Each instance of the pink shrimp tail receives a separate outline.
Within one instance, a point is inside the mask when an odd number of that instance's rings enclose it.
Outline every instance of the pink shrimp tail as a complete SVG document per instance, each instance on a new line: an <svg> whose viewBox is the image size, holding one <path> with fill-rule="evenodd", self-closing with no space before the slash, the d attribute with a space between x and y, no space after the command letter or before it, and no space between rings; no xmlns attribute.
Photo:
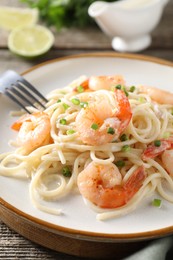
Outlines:
<svg viewBox="0 0 173 260"><path fill-rule="evenodd" d="M146 175L145 170L143 166L141 166L136 169L136 170L130 177L126 182L125 184L121 185L116 185L114 188L110 189L105 189L103 193L101 192L100 191L100 195L102 199L100 201L102 202L97 205L103 208L117 208L122 206L126 204L137 192L141 187L146 177Z"/></svg>
<svg viewBox="0 0 173 260"><path fill-rule="evenodd" d="M131 177L130 177L124 185L123 187L126 193L126 202L128 202L141 187L146 177L146 175L145 171L144 166L139 166L141 167L138 167Z"/></svg>
<svg viewBox="0 0 173 260"><path fill-rule="evenodd" d="M132 113L129 101L124 92L124 91L117 89L116 88L115 93L118 105L118 110L116 114L119 119L120 121L121 119L121 131L123 132L126 128L130 122L130 121L132 117Z"/></svg>
<svg viewBox="0 0 173 260"><path fill-rule="evenodd" d="M173 147L173 139L165 140L163 139L159 141L161 142L161 143L159 147L155 146L154 144L150 144L144 151L142 155L142 158L143 160L152 159L158 156L164 152L166 150L172 149Z"/></svg>
<svg viewBox="0 0 173 260"><path fill-rule="evenodd" d="M19 131L21 127L24 122L29 121L27 122L31 121L31 114L26 114L22 116L16 121L11 125L11 128L16 131Z"/></svg>

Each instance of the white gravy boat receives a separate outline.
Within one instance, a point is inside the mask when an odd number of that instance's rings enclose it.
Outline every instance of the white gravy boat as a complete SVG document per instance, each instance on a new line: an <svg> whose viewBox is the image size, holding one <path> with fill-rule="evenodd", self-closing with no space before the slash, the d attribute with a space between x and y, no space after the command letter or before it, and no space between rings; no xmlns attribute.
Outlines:
<svg viewBox="0 0 173 260"><path fill-rule="evenodd" d="M96 1L89 6L88 12L91 17L94 18L97 23L104 33L112 38L112 45L113 49L123 52L131 52L140 51L148 47L151 43L151 32L155 29L158 24L160 20L165 6L169 0L120 0L122 1L112 2Z"/></svg>

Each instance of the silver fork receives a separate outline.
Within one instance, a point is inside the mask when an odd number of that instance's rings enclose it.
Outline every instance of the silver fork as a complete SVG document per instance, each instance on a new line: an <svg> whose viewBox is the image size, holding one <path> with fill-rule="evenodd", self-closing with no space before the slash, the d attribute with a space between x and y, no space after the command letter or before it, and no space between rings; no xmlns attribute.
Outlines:
<svg viewBox="0 0 173 260"><path fill-rule="evenodd" d="M35 87L21 76L19 75L15 72L11 70L7 70L0 78L0 93L4 94L7 96L16 103L28 113L30 113L30 111L25 107L27 106L31 106L40 110L41 110L45 109L45 105L48 101Z"/></svg>

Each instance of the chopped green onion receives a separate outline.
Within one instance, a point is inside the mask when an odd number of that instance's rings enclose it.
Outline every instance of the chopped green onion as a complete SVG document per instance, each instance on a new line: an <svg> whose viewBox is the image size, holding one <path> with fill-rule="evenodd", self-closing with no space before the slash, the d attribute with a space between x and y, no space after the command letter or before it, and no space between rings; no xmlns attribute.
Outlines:
<svg viewBox="0 0 173 260"><path fill-rule="evenodd" d="M122 89L127 97L128 95L129 97L129 94L124 85Z"/></svg>
<svg viewBox="0 0 173 260"><path fill-rule="evenodd" d="M156 207L161 207L161 201L162 203L161 199L155 199L152 201L152 205Z"/></svg>
<svg viewBox="0 0 173 260"><path fill-rule="evenodd" d="M63 176L68 177L69 177L73 174L72 173L69 167L67 166L65 166L62 168L62 172Z"/></svg>
<svg viewBox="0 0 173 260"><path fill-rule="evenodd" d="M66 111L70 106L68 104L64 103L63 102L63 106Z"/></svg>
<svg viewBox="0 0 173 260"><path fill-rule="evenodd" d="M81 108L86 108L88 106L88 102L81 102L80 104Z"/></svg>
<svg viewBox="0 0 173 260"><path fill-rule="evenodd" d="M67 135L71 135L71 134L75 133L75 130L71 129L67 130L66 133Z"/></svg>
<svg viewBox="0 0 173 260"><path fill-rule="evenodd" d="M61 99L59 99L58 98L57 103L60 103L61 101Z"/></svg>
<svg viewBox="0 0 173 260"><path fill-rule="evenodd" d="M110 127L109 127L107 131L107 133L113 135L115 132L114 128Z"/></svg>
<svg viewBox="0 0 173 260"><path fill-rule="evenodd" d="M132 92L134 92L136 88L135 86L131 86L129 91Z"/></svg>
<svg viewBox="0 0 173 260"><path fill-rule="evenodd" d="M120 85L121 84L115 86L116 89L121 89L123 87Z"/></svg>
<svg viewBox="0 0 173 260"><path fill-rule="evenodd" d="M84 91L84 87L80 85L76 88L79 93L85 92Z"/></svg>
<svg viewBox="0 0 173 260"><path fill-rule="evenodd" d="M161 145L161 141L160 140L156 140L155 139L154 144L156 147L160 147Z"/></svg>
<svg viewBox="0 0 173 260"><path fill-rule="evenodd" d="M126 152L130 151L130 146L128 145L124 145L121 150L124 152Z"/></svg>
<svg viewBox="0 0 173 260"><path fill-rule="evenodd" d="M122 167L125 166L125 161L121 160L120 160L116 162L115 161L115 165L118 167Z"/></svg>
<svg viewBox="0 0 173 260"><path fill-rule="evenodd" d="M99 128L98 124L94 123L91 125L91 127L93 130L97 130Z"/></svg>
<svg viewBox="0 0 173 260"><path fill-rule="evenodd" d="M76 98L74 98L70 101L75 105L79 105L80 104L80 100Z"/></svg>
<svg viewBox="0 0 173 260"><path fill-rule="evenodd" d="M127 141L128 140L128 136L126 134L122 134L124 135L121 135L120 139L123 143L123 141Z"/></svg>
<svg viewBox="0 0 173 260"><path fill-rule="evenodd" d="M60 124L65 125L67 124L67 120L63 118L59 120Z"/></svg>

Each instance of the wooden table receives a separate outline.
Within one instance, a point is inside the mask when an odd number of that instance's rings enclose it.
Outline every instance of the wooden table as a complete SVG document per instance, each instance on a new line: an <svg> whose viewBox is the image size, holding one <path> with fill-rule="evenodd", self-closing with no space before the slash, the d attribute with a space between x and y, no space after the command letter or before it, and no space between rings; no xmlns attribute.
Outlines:
<svg viewBox="0 0 173 260"><path fill-rule="evenodd" d="M13 69L20 73L21 73L32 66L48 60L69 55L92 52L103 52L112 51L110 39L106 36L97 28L90 28L82 30L74 29L64 29L60 32L55 32L55 43L50 52L41 58L30 61L17 57L10 52L7 47L7 41L8 33L0 29L0 73L8 69ZM79 259L83 259L77 257L55 252L40 246L29 241L13 231L0 221L0 259L62 259L66 260ZM151 46L146 50L140 52L140 54L153 56L173 61L173 0L170 1L166 8L161 21L159 25L152 34L152 38L153 40ZM148 252L156 249L161 251L164 244L167 251L167 257L170 257L170 246L172 242L172 237L159 240L156 242L145 243L142 245L143 249L143 254L146 254L146 259L151 259ZM1 0L1 5L18 6L25 6L25 5L16 0ZM141 255L137 255L137 259L143 259ZM116 257L113 259L120 259L120 256ZM126 256L128 258L128 252ZM129 259L133 260L133 257ZM162 259L161 257L156 259Z"/></svg>

